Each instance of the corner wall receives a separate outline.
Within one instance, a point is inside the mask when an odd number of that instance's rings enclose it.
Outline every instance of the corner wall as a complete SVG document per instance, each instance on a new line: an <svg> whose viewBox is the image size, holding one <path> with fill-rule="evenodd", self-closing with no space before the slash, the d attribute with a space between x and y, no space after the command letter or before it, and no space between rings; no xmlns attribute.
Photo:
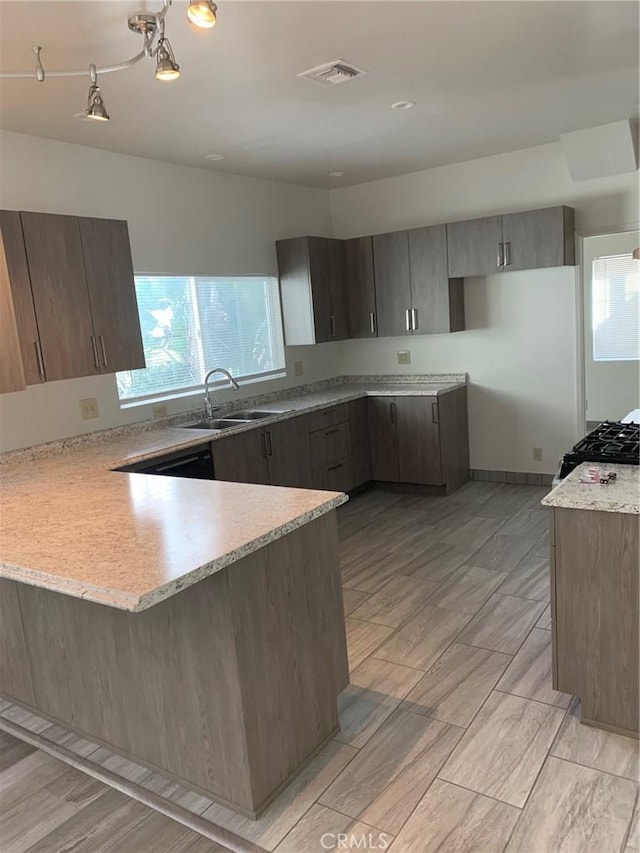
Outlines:
<svg viewBox="0 0 640 853"><path fill-rule="evenodd" d="M554 473L559 457L583 435L580 289L577 268L554 268L468 279L465 283L467 331L456 334L341 342L339 360L343 373L407 373L408 367L397 365L397 350L411 350L411 371L468 371L470 379L469 399L471 467L478 469ZM334 235L344 238L559 204L575 206L578 235L637 229L638 209L638 174L572 183L560 144L556 143L331 191L331 209ZM543 462L533 461L533 447L543 448Z"/></svg>
<svg viewBox="0 0 640 853"><path fill-rule="evenodd" d="M124 219L129 221L134 267L139 272L234 275L276 273L275 240L303 233L331 234L328 192L153 161L16 133L0 132L0 204L3 208ZM150 405L120 411L114 375L105 375L43 384L0 397L0 449L6 450L111 427L151 417ZM313 348L286 348L288 378L245 386L248 396L335 375L334 351L327 345ZM80 420L79 399L96 396L101 417L86 421ZM194 407L194 398L169 402L170 414ZM304 359L305 376L294 379L292 367L293 359ZM232 392L223 390L219 398L227 400Z"/></svg>

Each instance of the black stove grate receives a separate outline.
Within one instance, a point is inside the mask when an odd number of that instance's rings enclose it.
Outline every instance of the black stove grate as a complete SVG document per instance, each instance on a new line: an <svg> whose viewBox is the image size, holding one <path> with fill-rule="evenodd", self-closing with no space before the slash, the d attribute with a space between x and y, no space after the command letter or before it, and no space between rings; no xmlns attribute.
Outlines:
<svg viewBox="0 0 640 853"><path fill-rule="evenodd" d="M572 451L566 454L563 458L560 476L564 477L580 464L584 462L624 464L640 464L640 423L604 422L591 432L573 447Z"/></svg>

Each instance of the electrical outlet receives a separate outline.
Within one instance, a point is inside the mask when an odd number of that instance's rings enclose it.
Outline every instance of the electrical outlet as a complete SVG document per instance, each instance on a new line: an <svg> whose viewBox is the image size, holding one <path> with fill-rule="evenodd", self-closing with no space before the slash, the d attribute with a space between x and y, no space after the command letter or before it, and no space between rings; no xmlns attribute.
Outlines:
<svg viewBox="0 0 640 853"><path fill-rule="evenodd" d="M89 398L87 399L83 399L79 401L81 417L83 420L96 418L99 416L98 403L97 398Z"/></svg>
<svg viewBox="0 0 640 853"><path fill-rule="evenodd" d="M533 450L533 461L540 462L544 461L543 460L543 449L539 447L534 447Z"/></svg>
<svg viewBox="0 0 640 853"><path fill-rule="evenodd" d="M159 404L153 406L152 411L152 415L154 419L158 419L163 418L168 416L168 408L166 404Z"/></svg>
<svg viewBox="0 0 640 853"><path fill-rule="evenodd" d="M402 351L397 351L397 363L401 365L409 365L411 362L411 355L410 351L406 350Z"/></svg>
<svg viewBox="0 0 640 853"><path fill-rule="evenodd" d="M304 365L302 360L294 361L294 376L300 376L304 375Z"/></svg>

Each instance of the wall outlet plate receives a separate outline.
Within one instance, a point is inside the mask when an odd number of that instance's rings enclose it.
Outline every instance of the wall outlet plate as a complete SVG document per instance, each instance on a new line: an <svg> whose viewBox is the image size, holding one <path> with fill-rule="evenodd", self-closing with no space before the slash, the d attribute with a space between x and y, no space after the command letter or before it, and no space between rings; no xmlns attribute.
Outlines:
<svg viewBox="0 0 640 853"><path fill-rule="evenodd" d="M167 404L157 404L152 407L152 415L154 419L158 419L163 418L168 416L168 409Z"/></svg>
<svg viewBox="0 0 640 853"><path fill-rule="evenodd" d="M397 351L397 363L401 365L407 365L411 363L411 354L409 350L405 350L401 351Z"/></svg>
<svg viewBox="0 0 640 853"><path fill-rule="evenodd" d="M79 401L81 417L83 420L97 418L99 415L98 403L97 398L87 398Z"/></svg>
<svg viewBox="0 0 640 853"><path fill-rule="evenodd" d="M304 375L304 365L302 360L294 361L293 365L294 369L294 376L300 376Z"/></svg>
<svg viewBox="0 0 640 853"><path fill-rule="evenodd" d="M534 447L533 450L533 461L542 462L543 460L543 449L539 447Z"/></svg>

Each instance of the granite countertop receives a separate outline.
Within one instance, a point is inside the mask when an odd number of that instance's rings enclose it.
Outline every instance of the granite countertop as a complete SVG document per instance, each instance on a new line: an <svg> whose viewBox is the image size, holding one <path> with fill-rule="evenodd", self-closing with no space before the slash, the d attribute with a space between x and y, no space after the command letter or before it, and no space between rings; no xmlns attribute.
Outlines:
<svg viewBox="0 0 640 853"><path fill-rule="evenodd" d="M178 425L156 428L138 424L3 455L0 470L2 485L0 509L0 576L130 611L146 609L346 502L342 493L118 472L113 469L172 451L208 443L232 434L370 395L436 395L466 385L465 378L454 375L443 381L342 383L310 393L271 399L258 408L274 410L274 417L218 432L184 429ZM254 401L243 400L235 408L255 406Z"/></svg>
<svg viewBox="0 0 640 853"><path fill-rule="evenodd" d="M579 482L580 476L596 463L583 463L575 469L541 501L543 505L552 507L631 514L640 514L640 467L633 465L597 465L601 470L612 471L618 475L616 481L605 485L597 484L584 484Z"/></svg>

